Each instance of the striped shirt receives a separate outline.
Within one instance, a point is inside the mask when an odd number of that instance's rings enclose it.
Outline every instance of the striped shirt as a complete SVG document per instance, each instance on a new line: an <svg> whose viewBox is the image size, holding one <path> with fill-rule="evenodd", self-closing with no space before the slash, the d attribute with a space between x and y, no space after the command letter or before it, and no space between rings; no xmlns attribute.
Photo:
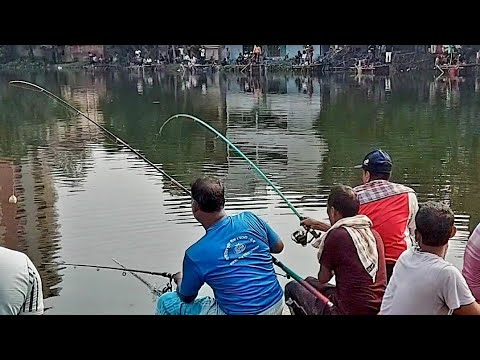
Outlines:
<svg viewBox="0 0 480 360"><path fill-rule="evenodd" d="M0 315L42 315L44 311L42 284L41 278L36 268L27 255L21 252L9 249L4 247L0 247Z"/></svg>
<svg viewBox="0 0 480 360"><path fill-rule="evenodd" d="M464 256L464 263L462 273L465 278L468 285L474 296L479 303L480 301L480 224L478 224L476 228L473 232L468 240Z"/></svg>

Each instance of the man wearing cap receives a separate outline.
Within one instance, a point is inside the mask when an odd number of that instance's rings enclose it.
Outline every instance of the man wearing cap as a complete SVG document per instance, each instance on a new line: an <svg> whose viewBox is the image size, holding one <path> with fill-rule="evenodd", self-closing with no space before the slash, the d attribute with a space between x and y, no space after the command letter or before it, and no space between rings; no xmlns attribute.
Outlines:
<svg viewBox="0 0 480 360"><path fill-rule="evenodd" d="M415 229L415 216L418 210L418 203L415 191L409 187L389 181L392 173L392 159L384 150L376 149L366 155L362 164L354 168L362 168L362 180L363 184L354 188L360 203L359 214L368 216L373 224L373 229L379 233L384 243L387 275L387 282L389 281L395 264L401 253L414 243ZM331 227L323 222L307 218L301 221L301 225L322 231L326 231Z"/></svg>

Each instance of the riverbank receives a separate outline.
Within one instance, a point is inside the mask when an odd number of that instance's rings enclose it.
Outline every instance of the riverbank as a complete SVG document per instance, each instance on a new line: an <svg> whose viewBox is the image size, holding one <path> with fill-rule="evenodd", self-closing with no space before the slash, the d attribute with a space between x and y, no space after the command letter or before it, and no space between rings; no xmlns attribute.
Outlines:
<svg viewBox="0 0 480 360"><path fill-rule="evenodd" d="M92 65L87 62L76 62L52 64L41 62L31 61L23 59L19 59L5 64L0 64L0 70L50 70L78 70L82 69L89 70L96 70L100 71L105 70L127 70L144 69L161 70L171 74L177 72L182 69L180 64L176 64L142 65L143 66L136 65L130 66L123 64L100 64Z"/></svg>
<svg viewBox="0 0 480 360"><path fill-rule="evenodd" d="M259 64L238 65L234 64L222 66L220 65L196 65L192 73L212 72L236 73L242 75L264 75L268 73L307 74L354 73L366 75L377 75L386 76L398 73L411 72L431 72L432 68L428 64L428 59L422 59L418 61L415 66L405 66L399 55L397 64L372 66L368 67L329 67L322 64L302 65L294 65L292 61L269 61ZM83 70L88 72L93 71L97 72L122 70L133 71L159 71L169 74L179 74L191 73L191 69L181 64L163 64L141 65L111 64L97 64L93 65L86 62L77 62L53 64L47 64L43 62L36 62L23 58L4 64L0 64L0 71L40 71ZM465 75L478 68L478 64L461 64L459 67L459 76ZM436 75L448 75L445 73Z"/></svg>

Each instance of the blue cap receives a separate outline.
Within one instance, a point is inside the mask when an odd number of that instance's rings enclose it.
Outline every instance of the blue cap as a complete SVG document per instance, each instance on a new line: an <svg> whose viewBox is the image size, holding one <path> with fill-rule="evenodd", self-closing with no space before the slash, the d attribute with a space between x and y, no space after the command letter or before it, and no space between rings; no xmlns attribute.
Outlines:
<svg viewBox="0 0 480 360"><path fill-rule="evenodd" d="M372 173L377 174L387 174L391 173L392 169L392 161L389 155L384 151L380 149L376 149L367 154L364 159L362 164L354 167L357 168L361 168Z"/></svg>

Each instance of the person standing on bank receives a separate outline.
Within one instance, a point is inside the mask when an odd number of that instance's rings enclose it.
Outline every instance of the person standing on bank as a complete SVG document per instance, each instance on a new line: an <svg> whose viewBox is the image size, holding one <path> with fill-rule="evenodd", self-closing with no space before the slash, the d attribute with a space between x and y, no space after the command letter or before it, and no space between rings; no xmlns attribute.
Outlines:
<svg viewBox="0 0 480 360"><path fill-rule="evenodd" d="M177 285L176 291L166 293L158 297L156 315L281 315L284 307L283 292L275 273L271 253L280 253L285 247L279 236L265 221L248 211L235 215L226 215L224 208L225 200L223 184L216 178L204 177L196 180L191 187L193 216L204 227L206 234L186 250L183 261L183 271L174 275L174 280ZM212 289L215 297L197 297L199 290L206 282Z"/></svg>
<svg viewBox="0 0 480 360"><path fill-rule="evenodd" d="M385 63L387 64L391 63L392 59L393 45L386 45L385 48L386 49L385 56Z"/></svg>
<svg viewBox="0 0 480 360"><path fill-rule="evenodd" d="M418 209L418 202L415 191L407 186L389 181L392 174L392 160L388 153L380 149L376 149L366 155L362 164L354 167L362 169L362 180L363 184L354 188L360 203L359 213L367 216L373 222L373 229L379 233L384 243L387 277L387 283L392 274L396 262L401 253L414 244L415 216ZM331 226L320 221L308 218L301 221L301 225L322 231L327 231Z"/></svg>

